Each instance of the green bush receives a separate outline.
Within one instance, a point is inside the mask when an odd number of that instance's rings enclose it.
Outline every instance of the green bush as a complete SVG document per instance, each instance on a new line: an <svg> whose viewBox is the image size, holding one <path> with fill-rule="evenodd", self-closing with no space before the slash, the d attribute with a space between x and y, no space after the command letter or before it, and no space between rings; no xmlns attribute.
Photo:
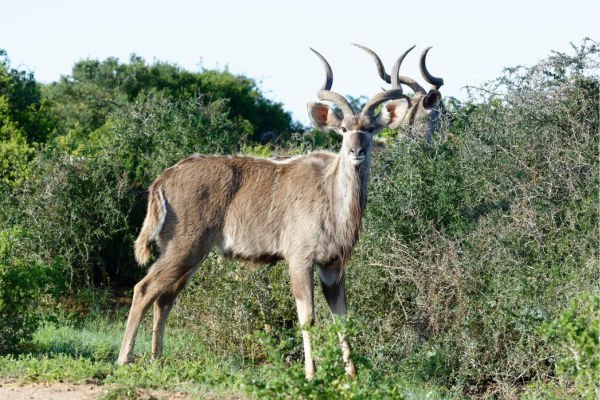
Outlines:
<svg viewBox="0 0 600 400"><path fill-rule="evenodd" d="M554 346L557 350L555 361L557 379L548 383L534 385L528 392L529 397L536 398L540 393L546 398L557 398L578 397L593 400L600 396L600 295L584 294L573 300L568 308L552 321L544 324L539 329L542 336Z"/></svg>
<svg viewBox="0 0 600 400"><path fill-rule="evenodd" d="M365 229L348 275L350 304L357 314L368 316L365 330L358 329L359 348L374 358L381 368L391 368L391 363L399 361L406 371L450 386L457 385L493 395L515 396L515 384L548 377L552 372L548 362L555 348L541 338L536 328L560 315L562 306L581 293L593 291L598 282L598 182L599 110L598 45L586 41L574 57L558 54L530 69L518 69L527 78L514 85L514 70L494 84L496 94L455 109L452 126L438 133L432 146L412 141L395 141L375 157Z"/></svg>
<svg viewBox="0 0 600 400"><path fill-rule="evenodd" d="M240 127L228 120L222 102L209 103L199 100L175 102L162 95L152 95L143 98L113 115L111 122L104 135L81 149L78 157L71 155L71 149L56 145L43 148L29 164L30 177L4 197L3 220L23 226L28 232L29 249L46 263L58 257L65 259L64 269L65 279L75 292L91 284L131 284L143 271L136 267L133 259L132 244L141 226L146 209L146 188L167 167L195 152L210 153L234 151L244 133Z"/></svg>
<svg viewBox="0 0 600 400"><path fill-rule="evenodd" d="M337 320L311 329L311 335L313 347L313 355L316 366L316 374L312 380L307 381L304 375L303 363L296 361L290 362L287 356L290 344L286 340L274 342L272 337L262 332L256 333L254 337L265 347L267 356L265 363L259 371L246 377L246 386L250 393L258 398L281 399L386 399L433 398L434 391L425 392L420 390L416 393L401 377L396 374L386 376L365 359L354 355L354 362L358 368L358 376L353 380L346 376L337 332L343 332L346 337L353 335L353 324L343 320Z"/></svg>
<svg viewBox="0 0 600 400"><path fill-rule="evenodd" d="M263 134L270 132L276 137L284 137L294 128L290 114L284 111L282 105L265 98L254 80L225 71L204 70L198 73L186 71L175 65L163 62L148 63L139 56L132 55L128 63L124 63L112 57L102 61L89 59L80 61L73 66L71 75L62 77L59 81L43 86L44 97L51 105L51 110L57 118L57 131L62 136L68 136L74 147L87 144L90 138L111 124L111 115L132 103L140 101L151 93L160 93L176 102L185 102L193 100L200 95L212 101L226 101L222 108L236 124L245 125L251 140L258 142Z"/></svg>
<svg viewBox="0 0 600 400"><path fill-rule="evenodd" d="M0 355L17 350L28 342L44 317L44 309L45 295L57 296L61 286L58 272L60 268L60 261L56 261L50 265L43 264L37 257L30 255L23 251L23 243L27 238L26 232L18 227L0 230Z"/></svg>
<svg viewBox="0 0 600 400"><path fill-rule="evenodd" d="M300 338L295 336L295 328L297 319L295 305L290 291L286 265L282 263L251 268L243 266L212 253L202 264L191 283L178 298L178 305L172 312L171 321L185 327L199 336L206 347L214 353L224 357L234 355L243 359L258 361L266 357L265 348L257 343L253 335L255 331L267 332L289 344L287 350L289 355L296 359L301 359L302 347ZM203 315L202 323L198 323L198 314Z"/></svg>
<svg viewBox="0 0 600 400"><path fill-rule="evenodd" d="M246 144L248 145L243 145L241 149L241 153L246 155L267 158L272 157L273 153L269 145L264 145L260 144L256 145L252 145Z"/></svg>
<svg viewBox="0 0 600 400"><path fill-rule="evenodd" d="M54 129L55 121L50 111L47 101L42 97L40 85L35 79L33 73L22 70L11 68L10 60L5 50L0 49L0 141L9 139L14 135L24 138L28 144L45 142Z"/></svg>
<svg viewBox="0 0 600 400"><path fill-rule="evenodd" d="M188 100L175 101L166 95L158 94L150 94L146 96L141 96L127 108L115 113L105 135L98 139L99 150L93 149L93 153L118 161L118 167L128 174L134 182L143 184L145 188L165 169L180 160L194 153L207 154L229 154L237 152L249 132L249 127L243 123L239 124L230 120L227 108L227 101L222 100L209 102L202 97Z"/></svg>
<svg viewBox="0 0 600 400"><path fill-rule="evenodd" d="M14 135L6 140L0 140L0 187L4 190L10 190L11 187L22 185L29 176L30 160L33 156L36 148L28 144L22 136L18 135Z"/></svg>
<svg viewBox="0 0 600 400"><path fill-rule="evenodd" d="M48 103L41 97L40 85L36 82L32 73L17 70L10 67L10 61L5 51L0 48L0 191L4 192L23 183L29 176L29 163L36 151L36 144L44 142L53 130L54 122L48 108Z"/></svg>

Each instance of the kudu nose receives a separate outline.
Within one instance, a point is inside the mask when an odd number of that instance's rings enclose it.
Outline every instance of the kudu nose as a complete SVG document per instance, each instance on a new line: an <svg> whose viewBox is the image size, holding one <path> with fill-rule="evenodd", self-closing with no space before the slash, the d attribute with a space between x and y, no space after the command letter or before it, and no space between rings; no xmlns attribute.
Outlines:
<svg viewBox="0 0 600 400"><path fill-rule="evenodd" d="M366 154L363 148L356 146L358 147L354 147L350 148L350 154L355 157L362 157L366 156Z"/></svg>

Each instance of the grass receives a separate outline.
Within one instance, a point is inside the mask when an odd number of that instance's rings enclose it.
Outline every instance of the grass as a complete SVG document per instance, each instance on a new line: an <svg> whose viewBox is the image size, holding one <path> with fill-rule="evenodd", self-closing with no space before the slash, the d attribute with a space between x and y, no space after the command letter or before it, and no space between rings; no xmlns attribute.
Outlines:
<svg viewBox="0 0 600 400"><path fill-rule="evenodd" d="M267 346L269 357L263 360L226 359L207 350L199 336L172 320L167 332L165 354L161 361L152 361L149 356L151 334L148 329L150 320L145 321L139 333L134 352L135 362L125 366L117 366L115 362L120 344L124 318L120 318L124 310L119 310L119 318L93 313L77 324L65 316L44 324L34 335L34 339L28 351L16 356L10 355L0 357L0 376L23 383L34 382L52 382L107 385L106 398L137 398L140 389L185 393L193 397L237 398L338 398L365 399L369 398L434 399L450 396L449 391L420 382L410 382L396 374L383 374L373 369L365 357L356 357L360 375L353 382L345 378L337 343L335 325L323 326L314 332L316 342L323 346L315 352L321 363L315 379L309 383L304 379L302 363L285 356L285 344L263 334L255 337L256 344Z"/></svg>
<svg viewBox="0 0 600 400"><path fill-rule="evenodd" d="M174 328L169 334L169 345L164 360L160 362L151 361L146 353L140 349L150 349L150 332L141 328L136 345L137 361L130 365L118 367L115 363L121 339L123 320L115 320L104 317L92 316L77 324L64 320L46 324L37 331L30 351L17 357L7 356L0 359L0 375L24 382L35 381L62 381L76 383L112 384L118 386L180 390L185 386L195 386L210 385L212 391L227 388L220 386L222 382L228 381L227 389L237 389L235 380L229 378L237 375L238 370L233 362L227 365L213 362L193 340L186 342L182 331Z"/></svg>

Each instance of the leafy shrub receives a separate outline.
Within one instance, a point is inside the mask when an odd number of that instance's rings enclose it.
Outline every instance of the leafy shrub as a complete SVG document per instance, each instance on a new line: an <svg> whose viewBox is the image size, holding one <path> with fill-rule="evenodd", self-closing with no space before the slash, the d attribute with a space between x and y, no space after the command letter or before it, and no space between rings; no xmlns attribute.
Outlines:
<svg viewBox="0 0 600 400"><path fill-rule="evenodd" d="M287 266L283 263L262 266L254 269L242 266L212 253L203 263L190 284L178 298L178 305L172 312L170 320L197 333L206 347L219 356L235 355L243 359L260 360L265 358L265 348L257 344L253 334L256 330L266 332L289 344L288 353L295 358L301 357L301 344L295 336L293 331L297 320L295 305L289 287L289 279L287 275ZM198 315L202 315L202 323L198 324Z"/></svg>
<svg viewBox="0 0 600 400"><path fill-rule="evenodd" d="M241 150L242 154L266 158L273 156L273 153L271 149L268 145L263 145L261 144L252 146L248 144L242 146Z"/></svg>
<svg viewBox="0 0 600 400"><path fill-rule="evenodd" d="M69 285L76 291L86 285L98 283L128 283L138 278L141 271L135 266L131 248L145 215L146 201L146 189L155 177L178 160L195 152L211 153L229 151L235 148L244 132L228 119L221 102L207 103L200 100L175 102L162 95L151 95L116 113L106 134L75 157L59 146L49 146L38 153L29 165L31 177L7 194L4 220L17 222L28 231L29 248L45 262L61 257L65 260L64 272Z"/></svg>
<svg viewBox="0 0 600 400"><path fill-rule="evenodd" d="M45 141L54 129L55 122L51 114L46 100L42 98L40 86L35 80L33 73L22 70L11 68L10 60L5 50L0 49L0 140L6 140L15 135L24 138L27 143L41 143Z"/></svg>
<svg viewBox="0 0 600 400"><path fill-rule="evenodd" d="M103 158L77 159L56 149L49 149L38 154L31 164L34 176L26 182L20 190L15 190L19 203L10 217L29 230L28 247L45 262L60 256L65 261L63 274L70 288L75 292L95 282L107 282L111 268L120 268L120 259L128 257L119 240L127 240L129 224L127 218L132 209L135 199L129 193L131 182L123 172Z"/></svg>
<svg viewBox="0 0 600 400"><path fill-rule="evenodd" d="M547 398L551 396L556 399L576 396L587 399L596 399L600 394L600 388L598 380L600 373L600 295L585 294L573 300L568 308L552 321L544 324L540 328L541 335L558 349L556 360L556 374L559 381L551 381L547 384L535 385L529 392L530 397L534 397L541 392Z"/></svg>
<svg viewBox="0 0 600 400"><path fill-rule="evenodd" d="M75 148L82 144L86 145L90 138L111 124L111 114L135 102L141 101L151 93L161 93L176 102L185 102L195 99L200 95L212 100L226 102L221 107L236 124L245 125L251 140L257 142L266 131L285 136L293 127L290 114L284 111L282 105L265 98L254 80L225 71L204 70L198 73L186 71L175 65L163 62L148 63L142 58L133 54L127 64L111 57L101 61L88 59L80 61L73 66L71 75L62 77L59 82L52 83L43 87L44 97L51 103L53 112L58 118L57 128L61 136L69 136Z"/></svg>
<svg viewBox="0 0 600 400"><path fill-rule="evenodd" d="M8 190L12 187L21 185L29 176L29 162L35 152L35 148L27 143L23 137L18 135L14 135L6 140L0 140L0 185L4 190Z"/></svg>
<svg viewBox="0 0 600 400"><path fill-rule="evenodd" d="M47 102L42 99L40 88L32 73L17 70L10 67L10 61L5 51L0 48L0 190L5 191L20 184L29 177L29 162L36 150L35 144L45 141L53 129L53 121L48 109Z"/></svg>
<svg viewBox="0 0 600 400"><path fill-rule="evenodd" d="M292 365L285 357L290 344L285 341L275 343L270 336L258 331L254 337L266 348L267 359L261 369L253 374L246 376L246 386L250 393L258 398L281 399L387 399L426 398L433 393L414 393L406 388L406 383L396 375L386 377L364 358L354 357L358 370L358 376L353 380L345 376L344 365L337 332L344 332L346 337L352 334L352 324L342 320L337 320L311 329L311 334L316 371L314 378L308 382L305 378L302 362L294 361Z"/></svg>
<svg viewBox="0 0 600 400"><path fill-rule="evenodd" d="M560 315L562 306L581 293L594 290L598 281L598 157L598 45L586 41L573 57L558 53L531 69L518 69L527 78L514 85L514 70L493 84L496 89L486 91L481 100L454 109L453 126L440 132L432 146L413 141L392 141L383 152L375 155L365 228L348 274L350 308L369 321L357 330L357 345L364 354L370 354L380 369L399 365L408 373L449 386L460 385L469 393L516 397L515 384L546 378L553 373L547 361L554 350L553 345L542 340L536 328Z"/></svg>
<svg viewBox="0 0 600 400"><path fill-rule="evenodd" d="M140 97L128 107L114 114L110 126L104 136L98 139L98 149L92 149L92 154L97 152L101 156L110 158L118 162L118 166L136 183L141 183L145 188L165 169L183 158L195 153L207 154L234 153L238 151L240 144L249 132L247 124L239 124L230 120L226 106L227 102L223 100L208 102L203 97L186 100L176 101L162 94L150 94Z"/></svg>
<svg viewBox="0 0 600 400"><path fill-rule="evenodd" d="M341 136L331 132L327 132L316 129L310 129L312 130L301 132L297 132L292 135L289 142L286 144L284 153L289 153L295 155L302 155L314 150L326 149L325 150L337 151L341 141Z"/></svg>
<svg viewBox="0 0 600 400"><path fill-rule="evenodd" d="M0 230L0 322L0 354L14 351L28 342L44 317L42 306L44 302L43 295L50 294L56 295L60 286L58 271L61 263L57 260L52 265L45 265L36 257L28 254L21 248L28 234L21 228L14 227L8 229Z"/></svg>

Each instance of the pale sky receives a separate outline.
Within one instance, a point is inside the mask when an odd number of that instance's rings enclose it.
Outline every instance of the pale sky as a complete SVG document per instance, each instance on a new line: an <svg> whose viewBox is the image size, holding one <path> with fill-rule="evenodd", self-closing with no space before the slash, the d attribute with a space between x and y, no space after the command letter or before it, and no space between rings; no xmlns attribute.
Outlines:
<svg viewBox="0 0 600 400"><path fill-rule="evenodd" d="M333 90L354 96L375 94L383 85L370 58L350 43L360 43L378 52L388 69L403 51L414 44L418 47L405 59L400 73L417 79L424 87L429 87L418 74L418 56L424 47L433 46L428 56L428 66L431 74L444 78L443 95L465 99L465 85L476 85L498 77L505 66L532 65L549 55L551 50L569 51L571 42L579 45L585 36L600 41L600 0L562 0L444 1L440 0L418 1L350 0L258 1L114 0L91 1L79 0L0 1L0 5L0 47L7 51L13 67L33 71L37 80L48 83L69 74L74 63L85 58L103 59L113 56L127 62L131 53L136 53L150 62L156 60L172 62L190 71L227 67L232 73L245 75L256 80L267 97L284 104L295 120L308 124L306 103L316 100L316 92L324 80L322 65L308 47L314 47L328 59L334 72Z"/></svg>

